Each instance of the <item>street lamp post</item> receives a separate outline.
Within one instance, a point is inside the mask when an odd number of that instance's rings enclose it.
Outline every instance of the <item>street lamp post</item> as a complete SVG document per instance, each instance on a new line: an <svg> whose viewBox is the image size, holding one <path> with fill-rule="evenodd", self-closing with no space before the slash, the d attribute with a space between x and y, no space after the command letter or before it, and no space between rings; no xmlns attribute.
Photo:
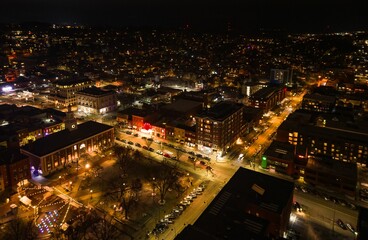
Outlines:
<svg viewBox="0 0 368 240"><path fill-rule="evenodd" d="M59 176L59 185L61 185L61 176Z"/></svg>
<svg viewBox="0 0 368 240"><path fill-rule="evenodd" d="M90 199L92 199L92 195L93 191L91 188L90 193Z"/></svg>
<svg viewBox="0 0 368 240"><path fill-rule="evenodd" d="M88 163L86 163L85 168L86 169L85 172L85 177L87 174L88 169L89 171L90 165L89 163Z"/></svg>
<svg viewBox="0 0 368 240"><path fill-rule="evenodd" d="M155 177L153 177L152 180L153 180L152 189L152 197L154 197L156 195L155 190Z"/></svg>

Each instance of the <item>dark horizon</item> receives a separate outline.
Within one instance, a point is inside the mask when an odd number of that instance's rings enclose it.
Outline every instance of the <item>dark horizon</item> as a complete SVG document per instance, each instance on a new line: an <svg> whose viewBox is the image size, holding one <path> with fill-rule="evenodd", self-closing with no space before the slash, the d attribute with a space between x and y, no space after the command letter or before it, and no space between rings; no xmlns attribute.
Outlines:
<svg viewBox="0 0 368 240"><path fill-rule="evenodd" d="M24 0L7 0L3 5L6 10L0 17L0 22L5 23L40 22L63 24L72 24L97 26L124 27L182 28L186 26L193 30L216 31L223 32L229 30L235 32L256 32L262 29L278 29L288 32L322 32L345 31L364 30L368 29L368 17L366 13L367 5L364 0L342 1L333 1L327 0L322 3L314 0L302 0L297 3L291 0L280 0L271 2L250 0L245 3L235 0L230 0L226 2L210 2L206 0L196 4L192 0L175 4L162 0L154 3L147 0L133 1L128 0L124 2L112 0L102 1L92 0L88 1L84 0L67 0L56 3L42 0L35 0L31 3Z"/></svg>

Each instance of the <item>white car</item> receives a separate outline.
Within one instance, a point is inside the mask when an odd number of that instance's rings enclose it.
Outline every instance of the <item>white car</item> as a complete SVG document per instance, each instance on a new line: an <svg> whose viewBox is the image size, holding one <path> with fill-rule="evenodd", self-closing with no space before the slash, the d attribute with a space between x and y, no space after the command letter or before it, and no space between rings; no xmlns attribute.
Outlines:
<svg viewBox="0 0 368 240"><path fill-rule="evenodd" d="M346 227L353 233L355 233L355 229L353 228L351 224L347 223L346 222Z"/></svg>
<svg viewBox="0 0 368 240"><path fill-rule="evenodd" d="M163 152L160 150L156 150L156 153L160 155L163 155Z"/></svg>

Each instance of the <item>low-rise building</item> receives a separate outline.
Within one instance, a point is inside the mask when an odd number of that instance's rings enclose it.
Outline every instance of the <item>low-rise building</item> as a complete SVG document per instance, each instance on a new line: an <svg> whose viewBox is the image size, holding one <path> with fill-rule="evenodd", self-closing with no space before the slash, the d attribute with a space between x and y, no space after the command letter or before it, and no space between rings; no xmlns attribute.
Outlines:
<svg viewBox="0 0 368 240"><path fill-rule="evenodd" d="M39 170L40 173L45 176L56 170L60 169L73 162L77 162L83 153L93 151L100 151L113 146L114 142L114 128L108 125L107 125L92 121L88 121L78 125L72 124L71 126L67 126L65 130L56 133L37 140L21 148L21 152L25 155L29 156L32 168Z"/></svg>

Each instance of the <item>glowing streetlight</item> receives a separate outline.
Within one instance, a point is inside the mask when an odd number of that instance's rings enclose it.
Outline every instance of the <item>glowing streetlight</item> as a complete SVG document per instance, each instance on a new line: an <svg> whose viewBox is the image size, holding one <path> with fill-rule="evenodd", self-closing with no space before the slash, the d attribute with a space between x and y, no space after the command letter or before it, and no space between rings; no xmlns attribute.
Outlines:
<svg viewBox="0 0 368 240"><path fill-rule="evenodd" d="M90 164L88 163L86 163L85 167L86 171L85 172L85 177L87 174L87 172L90 167Z"/></svg>

